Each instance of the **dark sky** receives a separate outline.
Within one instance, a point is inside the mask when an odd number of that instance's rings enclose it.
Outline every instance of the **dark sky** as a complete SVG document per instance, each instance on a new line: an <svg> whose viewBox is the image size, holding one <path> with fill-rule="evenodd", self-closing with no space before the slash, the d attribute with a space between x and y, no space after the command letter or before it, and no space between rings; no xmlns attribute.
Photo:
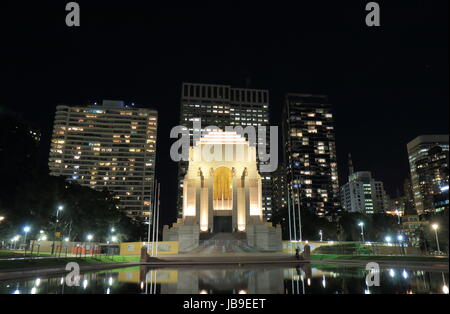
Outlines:
<svg viewBox="0 0 450 314"><path fill-rule="evenodd" d="M448 133L449 126L448 1L413 0L405 1L378 1L381 7L381 28L370 28L365 25L365 6L368 1L272 1L264 3L259 1L168 2L163 7L151 1L78 1L81 7L81 28L70 28L65 25L65 1L3 1L0 5L0 104L20 113L31 122L41 127L44 133L43 148L48 149L55 106L60 102L76 105L100 99L120 99L159 109L160 117L157 167L162 184L162 207L165 223L172 220L175 208L177 166L169 159L170 128L178 124L181 82L220 83L242 88L250 81L250 87L268 89L270 93L272 125L279 125L283 95L288 92L317 93L327 94L335 107L338 162L341 183L345 183L347 174L347 153L352 152L356 170L371 170L377 179L384 181L387 190L393 197L409 171L405 144L419 134Z"/></svg>

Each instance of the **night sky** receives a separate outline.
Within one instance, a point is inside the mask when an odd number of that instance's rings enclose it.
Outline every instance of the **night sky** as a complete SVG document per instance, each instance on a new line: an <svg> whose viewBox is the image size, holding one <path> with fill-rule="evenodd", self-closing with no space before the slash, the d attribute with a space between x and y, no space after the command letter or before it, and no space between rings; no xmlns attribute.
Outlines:
<svg viewBox="0 0 450 314"><path fill-rule="evenodd" d="M338 162L341 185L347 181L347 153L352 152L355 169L372 171L376 179L383 181L389 194L394 197L409 172L406 143L421 134L448 134L449 126L448 1L378 1L381 7L381 28L367 27L365 21L367 1L310 1L274 2L248 1L168 2L164 6L148 1L78 1L81 7L81 27L71 29L65 25L65 1L3 1L0 5L0 105L20 113L31 123L40 127L43 133L43 151L48 152L55 106L60 103L77 105L100 99L119 99L158 109L160 114L157 169L162 185L162 202L163 222L168 223L174 218L175 208L177 165L169 159L169 149L172 141L169 137L170 128L178 124L181 82L213 83L266 89L270 91L271 125L281 125L281 107L285 93L290 92L327 94L335 109Z"/></svg>

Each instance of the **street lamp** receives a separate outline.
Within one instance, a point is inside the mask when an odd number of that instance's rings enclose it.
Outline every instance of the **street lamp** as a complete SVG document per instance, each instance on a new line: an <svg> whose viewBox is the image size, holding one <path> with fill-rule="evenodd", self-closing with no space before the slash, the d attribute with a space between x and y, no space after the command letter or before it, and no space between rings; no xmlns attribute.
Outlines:
<svg viewBox="0 0 450 314"><path fill-rule="evenodd" d="M91 244L90 244L93 239L93 235L92 234L88 234L87 237L86 237L89 242L90 249L93 256L93 252ZM86 255L86 247L85 249L85 257Z"/></svg>
<svg viewBox="0 0 450 314"><path fill-rule="evenodd" d="M358 224L361 228L361 230L362 242L365 243L364 234L364 224L363 222L359 222Z"/></svg>
<svg viewBox="0 0 450 314"><path fill-rule="evenodd" d="M24 241L26 245L27 237L28 232L30 232L31 228L29 226L25 226L23 229L23 230L25 234L25 239Z"/></svg>
<svg viewBox="0 0 450 314"><path fill-rule="evenodd" d="M117 242L117 236L112 236L111 239L112 242Z"/></svg>
<svg viewBox="0 0 450 314"><path fill-rule="evenodd" d="M51 254L55 253L54 252L55 247L56 233L58 228L59 222L59 212L63 210L65 208L61 205L59 205L56 212L56 223L54 229L53 242L52 246L52 250Z"/></svg>
<svg viewBox="0 0 450 314"><path fill-rule="evenodd" d="M399 234L397 237L397 238L399 245L401 254L405 253L402 251L404 250L403 247L403 243L402 243L404 239L403 235Z"/></svg>
<svg viewBox="0 0 450 314"><path fill-rule="evenodd" d="M6 218L4 216L0 216L0 222L1 222Z"/></svg>
<svg viewBox="0 0 450 314"><path fill-rule="evenodd" d="M398 224L402 223L401 222L400 217L400 213L398 209L396 209L395 212L397 216Z"/></svg>
<svg viewBox="0 0 450 314"><path fill-rule="evenodd" d="M20 237L21 236L18 235L14 236L11 240L14 244L14 249L16 249L16 243L19 239Z"/></svg>
<svg viewBox="0 0 450 314"><path fill-rule="evenodd" d="M62 212L64 208L61 204L59 207L58 205L57 213L56 218L57 216L57 223L58 221L58 215L61 210Z"/></svg>
<svg viewBox="0 0 450 314"><path fill-rule="evenodd" d="M390 236L386 236L385 239L385 240L389 245L392 239Z"/></svg>
<svg viewBox="0 0 450 314"><path fill-rule="evenodd" d="M23 230L25 234L24 242L25 246L25 253L26 255L27 241L27 235L29 231L30 233L31 228L29 226L25 226L23 229Z"/></svg>
<svg viewBox="0 0 450 314"><path fill-rule="evenodd" d="M440 249L438 236L437 231L439 227L439 225L437 224L433 224L432 227L434 229L435 233L436 240L438 253L440 254Z"/></svg>

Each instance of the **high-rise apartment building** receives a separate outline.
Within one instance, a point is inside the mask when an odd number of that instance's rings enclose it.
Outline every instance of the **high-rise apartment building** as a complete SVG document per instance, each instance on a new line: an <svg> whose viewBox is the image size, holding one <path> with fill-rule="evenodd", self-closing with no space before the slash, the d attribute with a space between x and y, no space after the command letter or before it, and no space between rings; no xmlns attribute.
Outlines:
<svg viewBox="0 0 450 314"><path fill-rule="evenodd" d="M448 206L448 196L446 200L445 193L448 195L448 173L449 139L449 135L423 135L416 138L407 144L408 154L411 174L412 188L416 210L419 215L429 212L434 212L439 211Z"/></svg>
<svg viewBox="0 0 450 314"><path fill-rule="evenodd" d="M120 101L103 101L102 105L75 106L57 105L49 159L49 166L51 175L65 177L69 180L97 190L107 189L114 194L119 203L119 209L125 211L129 216L145 218L150 214L153 198L152 192L154 186L158 112L152 109L138 108Z"/></svg>
<svg viewBox="0 0 450 314"><path fill-rule="evenodd" d="M334 123L332 107L328 100L327 96L304 94L287 94L283 110L283 137L285 152L285 159L287 170L287 183L293 204L296 209L299 203L301 210L308 210L320 216L335 213L339 208L339 190L337 166Z"/></svg>
<svg viewBox="0 0 450 314"><path fill-rule="evenodd" d="M342 186L340 191L342 208L349 212L359 212L368 214L379 213L383 213L392 210L392 204L387 194L384 189L384 185L381 181L377 181L372 178L371 172L365 171L361 171L355 172L351 156L349 153L349 173L348 182ZM400 213L397 207L398 215Z"/></svg>
<svg viewBox="0 0 450 314"><path fill-rule="evenodd" d="M244 128L248 126L267 126L267 135L269 131L269 94L267 90L240 88L236 88L226 85L198 84L191 83L183 83L182 86L180 118L180 125L185 126L189 131L191 138L191 145L193 145L193 123L196 121L201 121L201 131L213 131L207 126L214 126L223 131L227 126L234 127L241 126ZM270 219L272 206L271 199L271 173L261 173L263 198L262 209L266 218ZM182 184L184 176L187 170L187 162L179 161L178 190L178 213L181 214L183 201ZM257 143L249 143L254 146Z"/></svg>

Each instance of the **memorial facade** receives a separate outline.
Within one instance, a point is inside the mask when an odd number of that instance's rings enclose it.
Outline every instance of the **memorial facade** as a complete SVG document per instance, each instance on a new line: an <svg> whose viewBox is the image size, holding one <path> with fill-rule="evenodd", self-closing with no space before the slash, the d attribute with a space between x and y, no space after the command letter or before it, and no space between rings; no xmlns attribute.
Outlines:
<svg viewBox="0 0 450 314"><path fill-rule="evenodd" d="M281 226L274 227L263 219L262 202L262 188L261 177L257 170L256 155L256 147L251 146L245 138L235 132L214 131L207 134L197 141L189 150L189 167L183 181L183 215L170 229L165 225L163 236L165 241L179 241L180 252L192 250L198 246L201 234L232 233L241 236L245 233L246 244L256 249L266 251L281 251Z"/></svg>

